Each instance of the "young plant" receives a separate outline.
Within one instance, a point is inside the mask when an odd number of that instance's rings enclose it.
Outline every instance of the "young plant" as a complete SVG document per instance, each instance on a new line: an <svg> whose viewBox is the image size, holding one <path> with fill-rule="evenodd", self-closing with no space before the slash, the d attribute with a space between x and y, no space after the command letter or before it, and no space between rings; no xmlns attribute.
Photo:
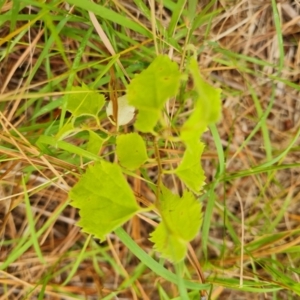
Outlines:
<svg viewBox="0 0 300 300"><path fill-rule="evenodd" d="M143 71L133 79L127 87L126 94L114 102L118 109L111 104L107 107L108 116L116 126L117 130L109 132L101 127L98 115L104 104L104 96L99 94L85 86L74 88L66 99L66 108L72 115L71 122L64 125L57 136L57 141L73 133L89 130L89 140L87 144L86 157L91 158L96 163L89 163L86 173L82 175L77 183L70 191L71 205L79 209L80 219L78 224L84 232L91 234L103 241L109 233L117 229L134 216L147 210L152 210L159 215L160 223L150 235L150 239L154 244L154 249L159 252L161 256L175 263L182 261L186 255L188 243L195 238L200 229L202 221L202 208L197 196L201 193L205 178L201 163L201 156L205 145L199 140L208 125L219 120L221 111L220 90L214 88L205 82L200 75L195 57L191 57L187 63L185 73L180 72L177 64L164 55L160 55ZM166 113L166 105L168 101L178 95L180 87L186 86L188 72L193 80L193 91L185 94L192 95L194 109L182 126ZM141 177L154 191L156 199L154 203L146 208L139 206L135 192L127 181L126 176L139 176L136 174L146 174L146 168L149 163L155 164L157 168L157 180L151 183L147 177ZM185 146L184 154L176 168L164 168L159 147L160 143L176 149ZM84 115L93 116L98 124L97 133L88 128L78 127L76 119ZM166 174L175 176L185 188L181 196L173 192L164 180ZM108 145L115 149L113 162L108 161L104 156L97 156L98 152L105 153L102 149ZM131 121L135 108L137 115L134 125L133 132L128 133L122 132L122 126ZM180 99L183 108L185 99ZM149 136L152 142L149 147Z"/></svg>

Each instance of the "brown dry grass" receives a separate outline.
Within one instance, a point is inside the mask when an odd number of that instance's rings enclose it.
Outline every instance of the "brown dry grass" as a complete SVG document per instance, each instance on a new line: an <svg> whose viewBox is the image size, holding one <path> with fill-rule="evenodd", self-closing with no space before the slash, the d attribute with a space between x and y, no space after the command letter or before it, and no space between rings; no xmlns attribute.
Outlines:
<svg viewBox="0 0 300 300"><path fill-rule="evenodd" d="M273 18L271 2L258 1L234 1L230 4L220 0L213 9L223 9L212 21L207 40L218 43L217 47L207 42L203 43L206 27L196 29L193 40L204 46L199 61L200 68L209 82L222 88L224 96L222 121L217 126L226 158L226 173L229 177L260 165L266 162L266 141L260 128L240 151L242 144L259 122L260 117L249 87L253 90L264 113L274 92L274 104L265 123L269 134L273 158L286 149L296 135L300 124L299 88L300 74L300 3L291 1L279 2L277 6L281 22L284 50L284 65L280 76L282 83L271 78L277 74L276 66L280 63L280 54ZM1 146L0 195L1 245L0 262L4 262L29 229L24 200L23 175L28 174L26 187L35 219L37 230L67 202L69 189L76 181L73 174L78 172L78 167L49 155L41 155L31 140L43 133L43 125L54 119L54 115L46 115L38 119L39 127L20 131L23 126L29 126L33 108L24 109L26 101L24 94L36 92L48 83L47 67L51 69L53 79L67 73L80 43L70 37L62 40L67 54L67 61L52 49L52 55L47 63L40 66L33 79L28 83L28 73L34 67L45 44L43 25L23 36L13 49L0 63L0 106ZM240 277L240 254L235 252L237 247L224 225L222 206L235 216L237 221L231 220L232 227L239 237L244 233L244 243L248 244L262 234L287 232L277 240L244 256L243 275L245 280L254 274L266 280L274 280L259 264L271 258L277 259L283 266L296 267L300 259L290 257L285 250L300 244L299 235L291 233L299 228L300 212L299 166L244 176L239 175L219 184L217 188L217 203L211 222L209 256L215 267L204 270L205 278L210 274L224 273L235 278ZM26 299L26 293L35 286L36 290L29 298L35 300L42 286L41 278L47 281L44 299L75 299L74 296L67 296L70 291L81 299L98 299L117 289L122 281L131 276L139 262L113 235L100 247L90 244L88 250L112 257L114 264L105 256L96 263L92 254L82 261L70 282L62 286L86 239L75 225L78 215L74 208L67 206L43 234L38 238L45 263L40 262L33 247L28 248L21 256L4 270L0 271L0 299ZM137 289L125 288L118 299L159 299L155 285L159 283L171 294L176 291L173 286L155 277L153 273L146 269L136 282ZM208 131L203 137L208 149L203 158L203 164L209 183L214 179L218 162L218 156L212 136ZM270 293L254 294L242 291L238 292L216 284L211 299L273 299ZM135 217L125 228L145 251L151 251L146 223ZM300 161L299 141L295 141L292 148L280 161L280 165L293 164ZM267 228L277 216L287 199L290 199L285 214L271 233ZM125 1L121 4L143 22L145 18L133 4ZM62 91L53 86L53 91L41 93L45 100L58 98ZM84 63L99 59L93 56L95 50L88 46L82 59ZM6 39L10 34L10 23L6 22L0 29L0 37ZM154 197L136 180L133 187L149 198ZM200 236L192 245L197 256L202 259ZM263 66L254 61L233 57L234 53L265 61ZM87 78L94 71L86 68L77 74L77 78ZM1 9L2 15L11 9L12 2L7 1ZM94 37L95 45L107 53L106 47ZM278 299L287 299L287 290L283 289ZM0 40L1 52L10 44ZM16 29L26 26L26 22L17 21ZM167 10L161 10L167 24L169 17ZM299 276L294 272L292 276L296 283L300 284ZM73 23L74 27L83 28L87 26ZM66 85L66 79L59 83L60 88ZM29 13L29 8L24 8L23 13ZM145 25L152 28L148 21ZM99 272L105 275L100 278ZM15 242L6 244L10 240Z"/></svg>

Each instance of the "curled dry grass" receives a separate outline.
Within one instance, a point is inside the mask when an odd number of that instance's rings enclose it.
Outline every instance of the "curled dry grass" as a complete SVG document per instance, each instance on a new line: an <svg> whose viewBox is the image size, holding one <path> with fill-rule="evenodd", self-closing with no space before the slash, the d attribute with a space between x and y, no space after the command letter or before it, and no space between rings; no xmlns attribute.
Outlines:
<svg viewBox="0 0 300 300"><path fill-rule="evenodd" d="M300 3L291 1L274 4L261 1L239 1L229 4L219 0L207 10L207 20L193 32L190 42L200 49L199 66L206 79L223 90L223 120L217 125L218 139L209 132L203 136L208 148L203 157L203 164L207 177L207 191L216 190L215 198L210 194L204 199L205 209L213 202L213 210L209 218L207 242L207 259L203 254L201 234L192 244L192 248L201 265L197 266L187 263L191 277L197 280L197 268L203 272L207 282L215 283L210 299L286 299L295 299L299 283L300 216L299 193L299 120ZM87 23L88 15L86 11L68 4L53 5L52 22L42 14L37 22L32 21L42 8L26 5L11 13L16 17L1 22L0 31L1 60L0 65L1 182L0 186L1 244L0 299L100 299L115 292L121 299L163 299L164 292L176 296L177 290L173 285L157 277L134 257L113 234L100 246L93 240L87 240L75 225L78 215L74 208L67 206L69 188L74 184L82 166L79 160L62 151L57 156L50 153L41 154L35 143L38 137L52 126L56 126L61 113L59 105L40 114L41 109L54 100L60 99L64 95L72 76L74 85L93 82L110 56L108 45L100 40L96 28L89 37L75 73L71 71L84 35L94 22ZM103 26L115 51L123 53L120 60L126 68L133 64L130 74L140 71L155 55L155 48L152 40L129 29L103 22ZM104 4L121 14L126 11L127 16L152 32L153 18L141 10L143 2L112 1ZM135 217L126 227L127 231L146 252L151 252L151 245L148 240L148 224L143 220ZM167 25L174 6L170 4L165 7L156 6L156 16L162 24ZM137 179L132 182L134 189L149 199L153 198L152 192ZM108 75L104 75L95 87L107 93ZM7 0L1 8L2 17L16 6ZM72 16L56 36L55 32L68 13ZM278 9L278 29L274 21L274 7ZM184 48L184 37L179 34L175 39ZM168 52L169 48L158 38L158 46ZM128 35L129 42L120 35L112 36L113 31ZM257 291L253 294L246 286L256 284ZM274 286L282 291L270 293L266 289ZM173 50L173 59L180 61L180 54ZM223 162L226 170L221 174L217 172ZM212 3L201 4L200 11ZM30 203L31 209L26 208L26 197ZM80 145L81 141L72 139L72 143ZM220 161L222 150L225 162Z"/></svg>

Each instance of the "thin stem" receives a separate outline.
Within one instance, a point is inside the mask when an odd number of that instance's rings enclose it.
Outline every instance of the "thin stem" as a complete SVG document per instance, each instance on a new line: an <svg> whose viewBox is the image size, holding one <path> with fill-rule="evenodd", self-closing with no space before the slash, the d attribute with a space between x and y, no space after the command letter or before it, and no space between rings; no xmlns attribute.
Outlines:
<svg viewBox="0 0 300 300"><path fill-rule="evenodd" d="M160 189L162 177L163 170L161 162L159 150L158 143L158 138L155 138L154 142L155 156L157 162L158 170L157 186L156 195L155 206L158 207L159 205L159 201Z"/></svg>

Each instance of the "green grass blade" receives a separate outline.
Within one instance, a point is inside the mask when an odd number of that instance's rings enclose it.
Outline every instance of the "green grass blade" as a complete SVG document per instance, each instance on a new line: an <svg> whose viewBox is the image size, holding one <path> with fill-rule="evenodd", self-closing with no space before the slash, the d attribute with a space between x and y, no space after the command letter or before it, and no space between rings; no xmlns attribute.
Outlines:
<svg viewBox="0 0 300 300"><path fill-rule="evenodd" d="M65 280L61 285L63 286L67 284L69 282L76 272L78 268L84 257L85 252L89 243L90 243L91 237L91 235L89 235L85 242L85 243L80 252L78 256L75 261L74 263L73 261L73 266L71 270L68 275L68 276Z"/></svg>
<svg viewBox="0 0 300 300"><path fill-rule="evenodd" d="M99 161L102 159L97 155L96 155L78 147L63 141L57 141L54 137L46 136L40 136L38 142L37 140L37 145L43 145L44 144L53 146L67 151L89 159L95 161ZM41 146L41 147L42 148L44 146Z"/></svg>
<svg viewBox="0 0 300 300"><path fill-rule="evenodd" d="M190 23L192 24L196 15L197 15L197 7L198 1L196 0L188 0L188 18Z"/></svg>
<svg viewBox="0 0 300 300"><path fill-rule="evenodd" d="M263 136L263 140L265 144L265 148L267 160L270 161L272 158L272 147L268 129L267 127L267 123L266 122L262 122L261 125L261 129ZM254 89L252 88L251 84L248 84L248 88L252 96L253 101L255 105L259 119L263 117L263 110ZM273 103L275 99L270 98ZM275 94L273 92L273 98L275 97Z"/></svg>
<svg viewBox="0 0 300 300"><path fill-rule="evenodd" d="M149 268L155 273L168 281L178 284L177 276L166 269L158 263L144 251L137 245L125 231L123 228L119 227L115 232L124 245L139 259ZM210 284L202 284L185 280L184 283L186 288L190 289L203 290L210 288Z"/></svg>
<svg viewBox="0 0 300 300"><path fill-rule="evenodd" d="M84 2L80 0L68 0L67 2L71 4L75 5L84 9L92 12L103 19L111 21L111 22L116 23L126 28L128 28L147 37L152 37L151 31L150 31L141 25L122 15L114 11L103 6L89 1L85 2Z"/></svg>
<svg viewBox="0 0 300 300"><path fill-rule="evenodd" d="M29 84L31 82L37 71L40 67L46 56L51 52L50 49L53 44L55 40L55 38L52 33L52 35L49 38L44 47L38 58L28 76L27 80L27 84ZM67 16L60 21L57 25L56 27L56 31L55 31L57 35L59 34L61 30L65 27L66 23L69 21L70 17L68 14ZM44 14L46 14L50 12L44 11L41 12Z"/></svg>
<svg viewBox="0 0 300 300"><path fill-rule="evenodd" d="M228 162L227 164L227 168L228 167L230 163L242 150L249 142L260 128L261 128L263 123L265 123L268 116L274 104L275 98L275 89L273 86L272 94L270 98L271 100L268 105L265 111L262 115L261 117L254 128L244 141L240 147L239 147L235 153Z"/></svg>
<svg viewBox="0 0 300 300"><path fill-rule="evenodd" d="M282 160L289 152L294 145L298 140L300 135L300 128L299 128L295 135L289 144L283 152L279 155L270 161L263 164L259 167L259 169L269 167Z"/></svg>
<svg viewBox="0 0 300 300"><path fill-rule="evenodd" d="M187 0L179 0L178 2L177 0L176 6L172 12L172 16L169 24L167 32L169 36L173 36L175 29L181 15Z"/></svg>
<svg viewBox="0 0 300 300"><path fill-rule="evenodd" d="M26 184L24 178L22 178L22 183L24 191L24 196L26 208L28 223L31 235L30 233L30 236L31 242L39 259L42 264L45 264L46 262L42 254L42 252L39 245L38 239L35 228L35 222L31 209L31 207L29 199L26 188Z"/></svg>
<svg viewBox="0 0 300 300"><path fill-rule="evenodd" d="M76 54L74 61L71 68L71 73L68 79L67 85L66 88L67 91L70 91L73 85L74 79L75 79L76 71L80 64L81 59L85 48L91 35L93 29L91 27L87 32L83 38L77 53ZM62 109L60 117L60 129L62 128L64 123L66 111L67 101L68 100L64 101L64 106L63 104ZM69 95L64 96L68 99Z"/></svg>
<svg viewBox="0 0 300 300"><path fill-rule="evenodd" d="M7 258L0 266L0 270L2 270L6 269L9 265L15 261L27 250L32 246L33 246L33 242L32 239L28 239L23 245L21 245L13 250ZM51 216L43 226L36 234L36 238L39 238L49 227L68 204L68 202L65 202L56 212L56 213L51 215Z"/></svg>
<svg viewBox="0 0 300 300"><path fill-rule="evenodd" d="M217 150L219 161L219 170L217 175L213 184L210 188L207 194L207 206L205 211L203 223L202 228L202 245L203 253L206 258L208 257L208 246L209 232L211 225L211 219L213 211L213 209L215 205L215 195L214 190L217 185L219 181L218 177L223 176L224 176L225 168L225 161L223 149L220 137L218 133L217 128L215 124L211 124L210 129L214 139Z"/></svg>
<svg viewBox="0 0 300 300"><path fill-rule="evenodd" d="M273 15L275 26L278 44L279 54L279 62L278 71L277 75L279 75L281 72L283 68L284 64L284 51L283 36L281 28L282 28L280 19L279 14L277 8L277 4L276 0L271 0L272 6Z"/></svg>
<svg viewBox="0 0 300 300"><path fill-rule="evenodd" d="M184 282L182 274L183 274L183 270L184 266L183 262L179 262L181 263L175 264L175 268L178 282L177 280L177 282L180 295L180 298L184 300L189 300L189 298L186 286L185 287L185 282Z"/></svg>
<svg viewBox="0 0 300 300"><path fill-rule="evenodd" d="M10 28L10 32L12 32L14 31L16 27L16 23L18 19L18 14L20 9L21 3L21 1L19 0L15 0L12 2L11 17Z"/></svg>

